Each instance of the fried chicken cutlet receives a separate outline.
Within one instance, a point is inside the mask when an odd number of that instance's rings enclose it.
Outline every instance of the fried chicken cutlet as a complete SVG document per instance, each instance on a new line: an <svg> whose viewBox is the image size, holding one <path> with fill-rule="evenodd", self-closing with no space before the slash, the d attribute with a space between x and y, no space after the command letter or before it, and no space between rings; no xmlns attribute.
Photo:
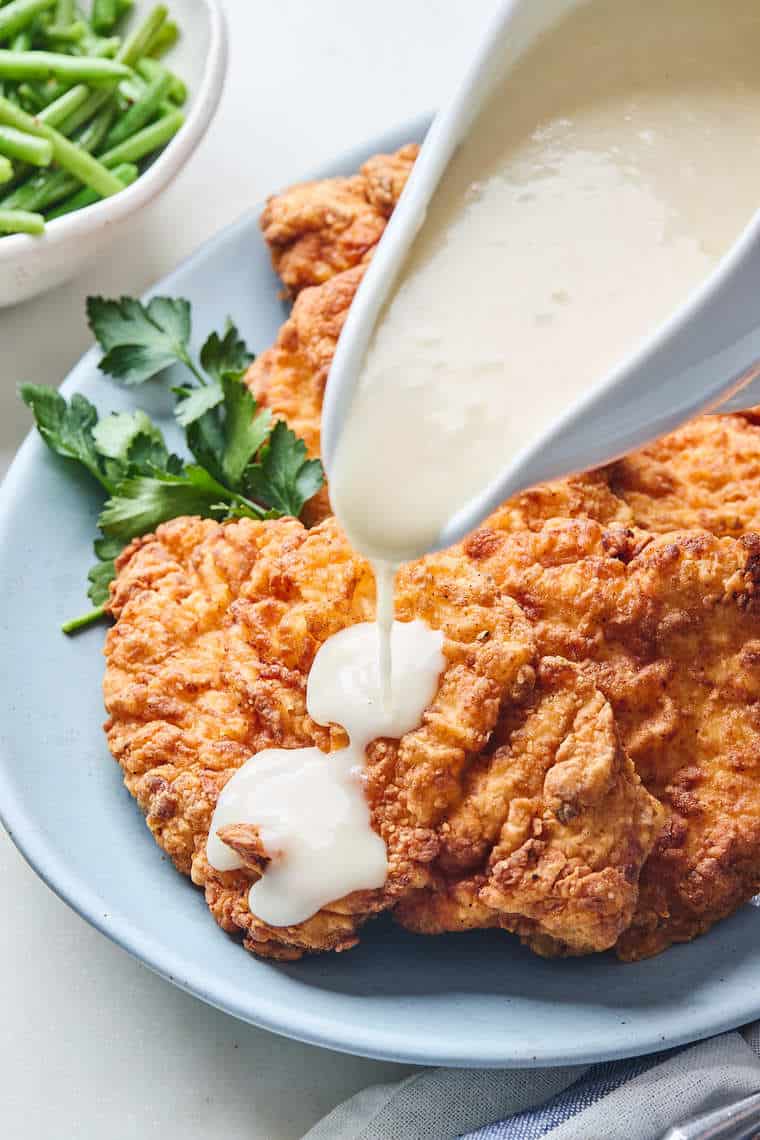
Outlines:
<svg viewBox="0 0 760 1140"><path fill-rule="evenodd" d="M295 521L218 523L180 518L133 544L122 557L110 607L117 620L107 639L105 693L109 745L158 843L205 892L210 911L226 931L243 933L247 948L264 955L292 959L306 951L348 948L364 920L448 874L454 855L471 873L482 872L490 913L534 942L562 931L565 946L576 951L606 949L626 926L635 905L639 873L662 822L660 806L645 791L620 745L609 705L573 665L545 662L536 681L533 630L518 605L476 565L458 552L437 554L401 570L397 581L396 612L401 621L419 617L444 632L446 665L437 695L418 728L399 741L377 740L367 750L366 788L374 826L388 846L389 874L384 890L354 893L295 927L271 928L250 913L246 895L269 858L253 828L233 827L222 836L244 860L244 870L220 873L208 865L205 849L211 816L221 788L247 757L267 747L316 744L327 752L346 743L340 726L317 726L306 713L306 678L317 650L326 638L351 623L374 618L374 583L369 566L354 554L333 519L309 532ZM511 822L498 838L493 828L473 826L492 796L476 775L500 716L508 717L515 770L491 811L506 806ZM540 767L533 761L533 725L543 718L550 730ZM519 867L543 884L522 891L509 881ZM580 751L591 747L595 761L578 781ZM597 825L603 814L616 820L602 838Z"/></svg>
<svg viewBox="0 0 760 1140"><path fill-rule="evenodd" d="M556 520L535 533L507 535L491 530L478 531L464 545L465 552L519 603L534 624L539 654L560 655L574 662L610 703L625 748L647 788L668 811L668 820L642 872L639 901L631 924L618 941L618 952L624 960L644 957L696 936L749 900L760 888L760 542L760 535L719 539L704 532L682 532L645 540L629 531L585 521Z"/></svg>

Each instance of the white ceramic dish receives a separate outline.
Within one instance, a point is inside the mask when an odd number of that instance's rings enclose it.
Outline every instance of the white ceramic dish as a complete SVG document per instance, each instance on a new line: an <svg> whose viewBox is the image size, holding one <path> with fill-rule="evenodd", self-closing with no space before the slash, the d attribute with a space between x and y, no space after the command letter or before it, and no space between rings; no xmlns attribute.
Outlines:
<svg viewBox="0 0 760 1140"><path fill-rule="evenodd" d="M674 313L550 427L528 443L489 486L463 507L440 532L435 546L443 548L458 542L512 494L529 486L607 463L660 437L698 413L714 409L738 392L730 409L753 406L760 396L757 385L740 392L760 376L760 330L757 301L760 272L760 215L758 211L706 281L692 293ZM326 391L322 431L324 460L329 475L339 435L374 327L449 162L494 89L538 37L584 0L500 0L471 62L452 95L435 118L403 194L361 284L340 337Z"/></svg>
<svg viewBox="0 0 760 1140"><path fill-rule="evenodd" d="M166 60L187 83L189 94L185 110L186 122L172 141L133 185L117 195L50 223L41 237L20 235L0 236L0 307L7 307L44 292L73 277L102 251L132 216L155 199L179 173L200 142L218 106L223 86L227 59L225 23L219 0L171 0L171 15L179 23L182 34L180 41ZM131 20L138 23L153 6L153 0L136 0Z"/></svg>

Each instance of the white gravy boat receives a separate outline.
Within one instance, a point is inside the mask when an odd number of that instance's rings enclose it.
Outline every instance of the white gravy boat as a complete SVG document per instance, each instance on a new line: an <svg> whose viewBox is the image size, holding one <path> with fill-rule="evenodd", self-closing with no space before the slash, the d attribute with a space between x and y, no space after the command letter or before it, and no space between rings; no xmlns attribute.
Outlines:
<svg viewBox="0 0 760 1140"><path fill-rule="evenodd" d="M670 431L699 412L747 407L760 402L760 216L758 212L704 283L632 353L591 387L589 392L503 468L499 476L452 517L440 533L436 546L445 547L461 539L509 496L531 485L607 463ZM323 417L323 456L328 475L373 329L449 161L495 87L538 37L583 0L500 0L480 45L453 97L435 117L407 184L353 302L336 350L327 386Z"/></svg>

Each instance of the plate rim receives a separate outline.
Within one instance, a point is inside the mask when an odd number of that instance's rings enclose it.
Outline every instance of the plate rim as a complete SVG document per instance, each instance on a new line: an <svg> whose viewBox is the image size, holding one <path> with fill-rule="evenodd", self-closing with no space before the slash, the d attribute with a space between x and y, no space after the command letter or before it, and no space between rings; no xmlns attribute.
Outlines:
<svg viewBox="0 0 760 1140"><path fill-rule="evenodd" d="M649 1034L637 1034L634 1045L627 1044L622 1031L619 1047L592 1048L585 1044L555 1052L549 1043L545 1049L495 1054L492 1038L482 1052L460 1052L450 1041L428 1040L425 1045L399 1042L398 1034L375 1018L336 1023L327 1015L299 1006L294 1011L259 988L255 994L225 984L225 977L213 974L213 985L197 965L184 959L179 949L136 928L128 917L89 886L86 880L60 863L54 850L8 781L8 756L0 764L0 822L22 857L43 882L80 917L153 972L190 995L239 1020L299 1042L357 1056L406 1064L494 1068L532 1068L563 1065L578 1065L650 1054L710 1037L760 1017L760 990L753 1006L750 993L744 995L747 1004L727 1001L719 1018L710 1005L701 1013L685 1006L678 1031L666 1036L655 1018ZM423 114L343 152L307 178L329 178L344 169L356 168L369 156L424 137L433 115ZM143 294L146 298L172 289L174 281L241 232L247 231L256 220L262 207L259 203L218 231ZM0 487L0 543L12 525L16 493L24 483L38 447L44 447L33 427L22 442ZM98 353L95 344L86 351L69 372L59 390L66 395L77 389L80 372L92 367Z"/></svg>

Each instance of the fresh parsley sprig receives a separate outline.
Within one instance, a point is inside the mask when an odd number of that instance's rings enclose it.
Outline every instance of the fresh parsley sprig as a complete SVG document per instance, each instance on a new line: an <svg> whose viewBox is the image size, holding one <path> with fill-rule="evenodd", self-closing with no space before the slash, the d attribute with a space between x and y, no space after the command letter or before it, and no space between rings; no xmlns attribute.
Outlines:
<svg viewBox="0 0 760 1140"><path fill-rule="evenodd" d="M223 520L236 517L269 518L300 514L305 502L322 487L324 477L320 461L308 458L305 444L281 421L272 424L270 411L258 407L243 378L253 357L229 320L222 334L212 333L201 348L199 365L191 355L191 306L185 299L155 298L147 304L123 296L119 301L91 297L86 304L90 326L105 354L99 368L123 384L138 385L161 375L172 365L181 364L189 371L188 382L172 388L177 398L175 415L195 463L188 462L170 452L161 431L144 411L113 413L100 418L96 409L83 395L75 394L68 403L55 389L27 384L20 387L21 397L32 410L39 432L53 452L84 467L108 495L98 520L100 533L94 542L97 564L90 570L88 595L96 609L62 626L68 634L85 627L104 615L118 554L134 538L153 531L161 522L183 515L198 515Z"/></svg>

